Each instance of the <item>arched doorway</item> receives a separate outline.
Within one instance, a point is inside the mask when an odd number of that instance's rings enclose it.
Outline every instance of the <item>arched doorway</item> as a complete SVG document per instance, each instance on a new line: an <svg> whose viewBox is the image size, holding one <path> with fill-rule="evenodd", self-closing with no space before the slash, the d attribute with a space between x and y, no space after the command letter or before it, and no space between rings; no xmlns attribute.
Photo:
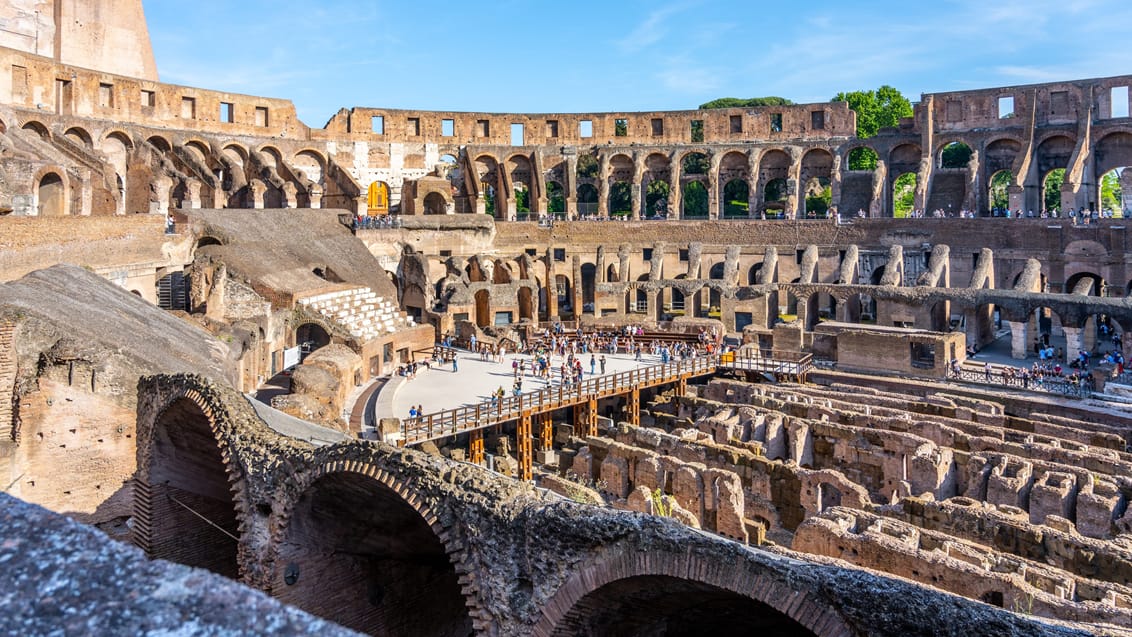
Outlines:
<svg viewBox="0 0 1132 637"><path fill-rule="evenodd" d="M367 215L372 216L379 216L389 214L389 186L384 182L376 181L370 184L367 193Z"/></svg>
<svg viewBox="0 0 1132 637"><path fill-rule="evenodd" d="M148 556L206 569L233 579L239 578L238 555L239 522L226 466L208 417L196 402L181 397L168 406L154 421L147 480L150 497L138 503L139 518L145 521L142 542Z"/></svg>
<svg viewBox="0 0 1132 637"><path fill-rule="evenodd" d="M598 191L592 184L579 184L577 191L577 207L579 215L596 215L598 208Z"/></svg>
<svg viewBox="0 0 1132 637"><path fill-rule="evenodd" d="M697 180L686 183L684 187L682 199L683 205L683 218L705 218L708 216L709 200L707 189L703 182Z"/></svg>
<svg viewBox="0 0 1132 637"><path fill-rule="evenodd" d="M785 218L785 211L787 200L787 181L783 178L778 178L768 181L764 189L763 196L764 209L768 218Z"/></svg>
<svg viewBox="0 0 1132 637"><path fill-rule="evenodd" d="M315 323L302 323L296 330L296 345L300 347L301 355L304 358L311 353L329 344L331 340L329 333L321 326Z"/></svg>
<svg viewBox="0 0 1132 637"><path fill-rule="evenodd" d="M61 176L54 172L48 172L40 179L37 190L38 216L51 217L64 216L68 214L65 185Z"/></svg>
<svg viewBox="0 0 1132 637"><path fill-rule="evenodd" d="M670 187L668 181L662 179L658 179L649 182L646 188L646 215L650 218L665 218L667 214Z"/></svg>
<svg viewBox="0 0 1132 637"><path fill-rule="evenodd" d="M343 472L323 475L306 489L295 504L278 551L272 592L282 601L355 630L371 634L396 636L435 635L446 637L463 637L474 632L455 570L435 532L416 509L390 487L364 474Z"/></svg>
<svg viewBox="0 0 1132 637"><path fill-rule="evenodd" d="M562 187L557 181L549 181L546 183L547 197L547 212L551 214L565 213L565 195Z"/></svg>
<svg viewBox="0 0 1132 637"><path fill-rule="evenodd" d="M598 637L629 635L661 635L690 637L696 635L774 635L778 637L814 637L814 633L786 615L765 603L709 584L663 575L643 575L616 580L599 587L580 598L556 625L552 634L556 637L579 635Z"/></svg>
<svg viewBox="0 0 1132 637"><path fill-rule="evenodd" d="M444 196L436 192L432 192L427 195L424 200L424 211L426 215L440 215L447 214L448 210L448 205Z"/></svg>
<svg viewBox="0 0 1132 637"><path fill-rule="evenodd" d="M476 292L474 296L475 302L475 307L476 325L480 327L485 327L493 324L493 318L491 315L490 292L484 288Z"/></svg>
<svg viewBox="0 0 1132 637"><path fill-rule="evenodd" d="M723 214L724 218L744 218L749 216L750 209L749 194L749 187L745 179L735 178L725 184L723 192L724 205Z"/></svg>

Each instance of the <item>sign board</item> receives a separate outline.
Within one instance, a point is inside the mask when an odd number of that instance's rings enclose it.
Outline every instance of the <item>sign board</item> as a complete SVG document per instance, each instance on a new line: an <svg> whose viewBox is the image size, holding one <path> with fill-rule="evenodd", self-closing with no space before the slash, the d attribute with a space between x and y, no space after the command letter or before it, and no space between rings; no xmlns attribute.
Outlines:
<svg viewBox="0 0 1132 637"><path fill-rule="evenodd" d="M283 365L283 369L290 369L300 363L300 347L296 346L297 347L289 348L284 350Z"/></svg>

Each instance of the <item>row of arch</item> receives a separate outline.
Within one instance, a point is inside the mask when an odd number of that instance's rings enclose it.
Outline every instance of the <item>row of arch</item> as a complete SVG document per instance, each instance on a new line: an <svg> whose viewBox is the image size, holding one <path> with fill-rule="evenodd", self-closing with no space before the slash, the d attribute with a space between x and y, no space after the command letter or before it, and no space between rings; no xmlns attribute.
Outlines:
<svg viewBox="0 0 1132 637"><path fill-rule="evenodd" d="M369 462L355 459L349 444L317 450L310 469L295 472L282 492L295 494L269 508L252 511L241 492L247 479L235 456L225 424L228 415L195 390L168 393L163 406L153 406L152 422L138 424L145 432L143 488L149 494L138 511L148 553L234 577L256 577L240 570L254 550L244 530L255 516L268 516L272 543L259 563L265 568L256 583L283 601L353 629L372 634L464 636L473 632L472 617L480 617L478 579L463 577L475 567L449 521L392 472L381 469L380 452ZM733 560L703 560L683 550L656 550L646 566L634 558L635 552L612 547L562 581L538 619L533 635L602 634L635 634L666 626L686 635L708 628L728 633L758 625L783 635L814 636L849 634L844 619L825 603L796 604L801 591L787 590L786 583L751 571L738 578ZM645 613L633 610L645 598L652 599Z"/></svg>

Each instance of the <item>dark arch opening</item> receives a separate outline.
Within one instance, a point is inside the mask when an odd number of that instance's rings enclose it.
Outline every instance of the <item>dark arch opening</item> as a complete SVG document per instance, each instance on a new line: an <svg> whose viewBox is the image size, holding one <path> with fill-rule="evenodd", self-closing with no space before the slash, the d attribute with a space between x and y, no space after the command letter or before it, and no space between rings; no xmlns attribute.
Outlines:
<svg viewBox="0 0 1132 637"><path fill-rule="evenodd" d="M198 250L201 248L206 246L217 245L222 245L221 241L213 237L209 236L203 236L197 241L196 248Z"/></svg>
<svg viewBox="0 0 1132 637"><path fill-rule="evenodd" d="M464 637L473 631L457 575L439 539L418 512L391 489L370 477L354 473L335 473L318 478L298 499L279 550L273 593L284 602L356 630L371 634L395 636L433 635L441 637Z"/></svg>
<svg viewBox="0 0 1132 637"><path fill-rule="evenodd" d="M707 584L665 576L637 576L614 581L598 588L581 598L560 621L552 634L557 637L584 635L591 637L638 635L663 635L670 637L713 635L774 635L778 637L813 637L813 633L785 614L762 602Z"/></svg>
<svg viewBox="0 0 1132 637"><path fill-rule="evenodd" d="M315 323L304 323L297 328L296 333L296 344L300 346L303 357L329 344L331 340L330 336L326 330L321 326Z"/></svg>
<svg viewBox="0 0 1132 637"><path fill-rule="evenodd" d="M239 576L238 561L238 522L225 465L207 417L195 402L181 397L159 415L154 425L152 453L149 475L149 538L147 549L149 556L209 570L233 579Z"/></svg>

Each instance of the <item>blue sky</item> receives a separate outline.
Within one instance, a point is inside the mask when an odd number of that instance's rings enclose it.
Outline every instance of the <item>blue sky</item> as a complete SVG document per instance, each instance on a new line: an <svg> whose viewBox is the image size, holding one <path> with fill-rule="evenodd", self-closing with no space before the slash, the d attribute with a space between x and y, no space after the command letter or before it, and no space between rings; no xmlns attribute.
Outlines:
<svg viewBox="0 0 1132 637"><path fill-rule="evenodd" d="M818 0L802 3L780 0L565 2L510 0L424 2L321 0L148 0L144 3L161 81L205 88L292 99L304 123L319 128L340 108L358 106L438 110L504 112L585 112L689 109L713 98L779 95L800 102L826 101L838 92L892 85L916 102L920 93L1132 74L1132 3L1114 0L958 0L855 3Z"/></svg>

